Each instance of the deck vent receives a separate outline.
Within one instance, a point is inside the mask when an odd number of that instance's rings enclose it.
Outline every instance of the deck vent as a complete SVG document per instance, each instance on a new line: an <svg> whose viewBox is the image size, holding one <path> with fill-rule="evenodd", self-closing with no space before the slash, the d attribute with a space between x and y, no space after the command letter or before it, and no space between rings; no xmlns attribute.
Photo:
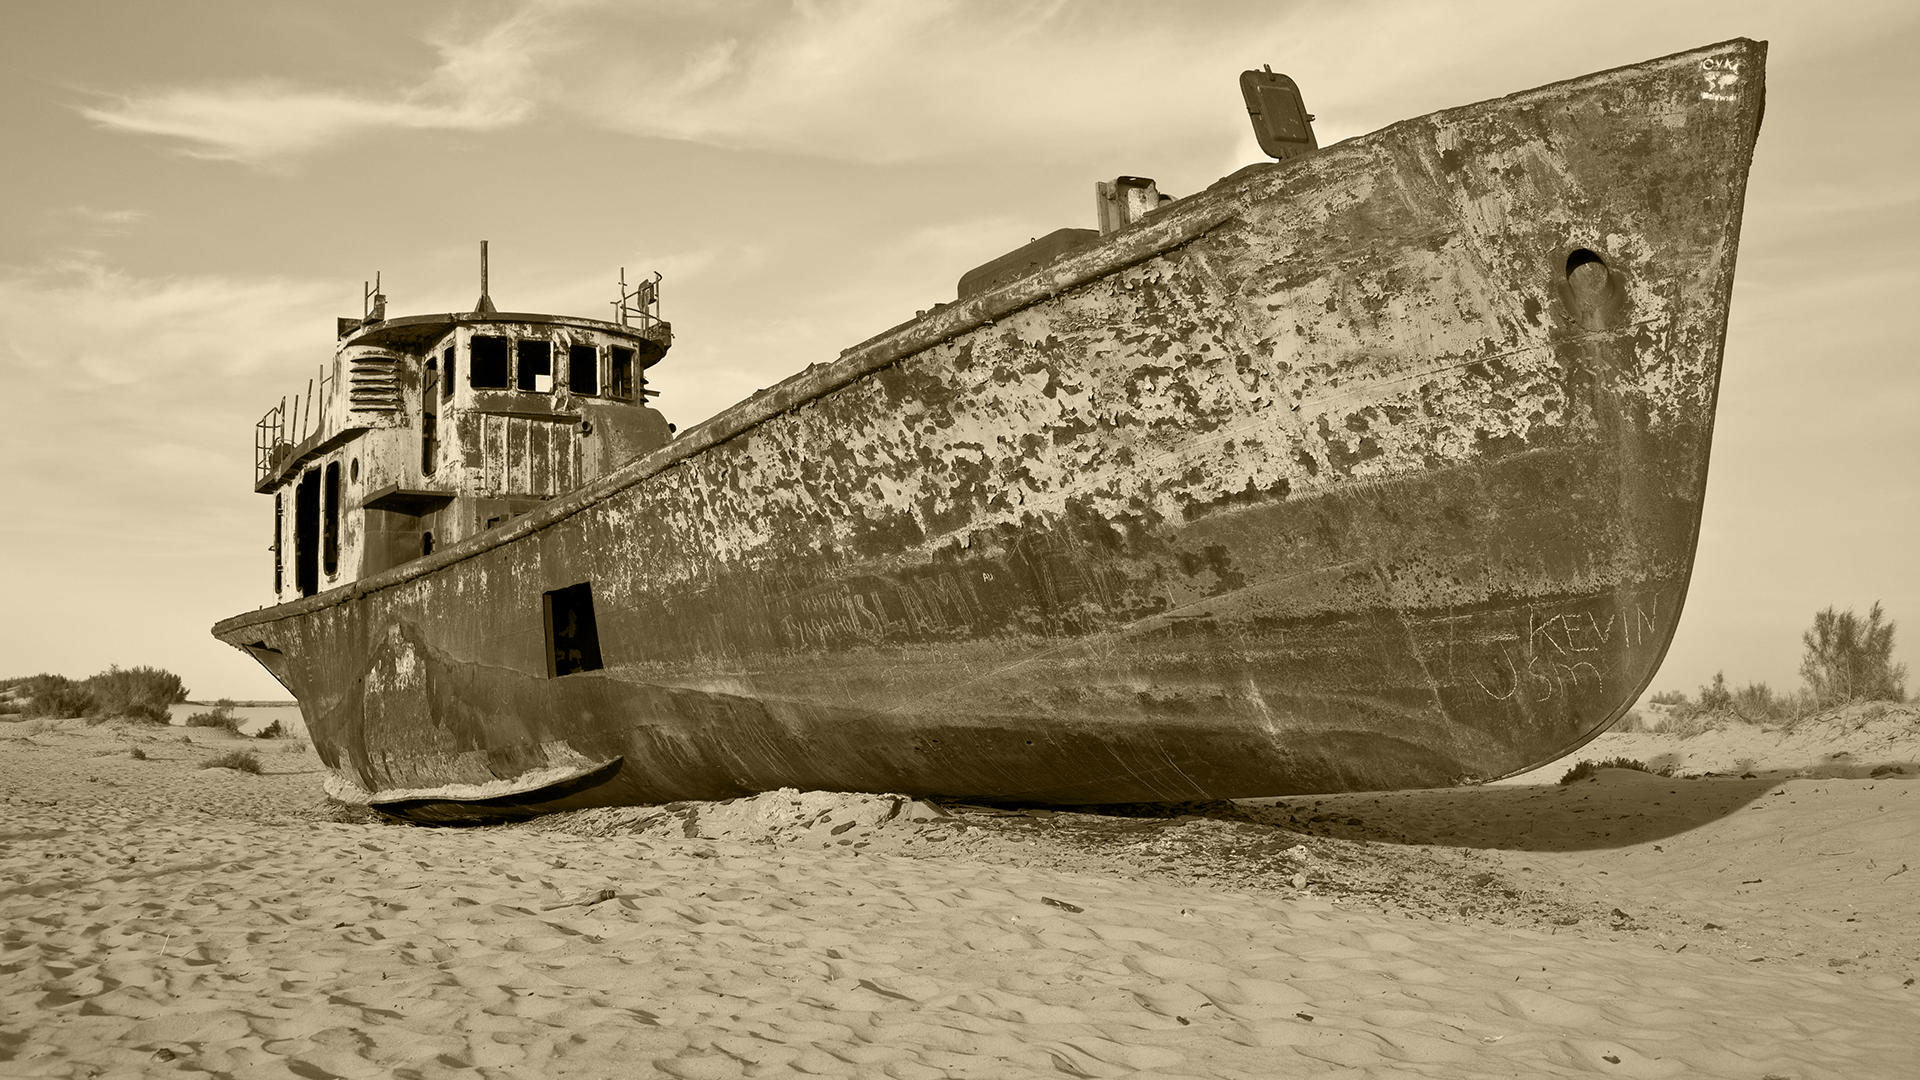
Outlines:
<svg viewBox="0 0 1920 1080"><path fill-rule="evenodd" d="M544 613L550 677L558 677L583 671L599 670L603 667L599 645L590 583L581 583L544 593Z"/></svg>

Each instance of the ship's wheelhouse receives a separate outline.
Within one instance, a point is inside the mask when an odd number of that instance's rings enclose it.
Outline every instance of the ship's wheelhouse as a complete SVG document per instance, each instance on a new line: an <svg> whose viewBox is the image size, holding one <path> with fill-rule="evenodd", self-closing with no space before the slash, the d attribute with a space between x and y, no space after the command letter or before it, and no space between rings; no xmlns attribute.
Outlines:
<svg viewBox="0 0 1920 1080"><path fill-rule="evenodd" d="M256 491L274 495L274 588L280 602L317 593L404 563L494 527L668 442L672 428L650 404L646 373L671 346L670 327L652 316L635 325L552 315L494 312L489 302L474 313L381 318L381 303L361 320L342 319L334 360L265 415L256 428Z"/></svg>

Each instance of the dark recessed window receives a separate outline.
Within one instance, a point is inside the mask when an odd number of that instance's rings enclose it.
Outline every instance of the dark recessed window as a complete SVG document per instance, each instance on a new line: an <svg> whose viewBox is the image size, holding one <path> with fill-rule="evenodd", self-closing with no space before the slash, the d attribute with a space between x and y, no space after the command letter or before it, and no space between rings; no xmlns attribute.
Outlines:
<svg viewBox="0 0 1920 1080"><path fill-rule="evenodd" d="M274 532L272 546L274 561L274 590L276 595L283 589L284 575L284 566L282 552L282 539L284 532L283 494L276 493L274 499Z"/></svg>
<svg viewBox="0 0 1920 1080"><path fill-rule="evenodd" d="M438 365L434 359L427 359L423 376L421 434L421 471L423 475L430 475L434 472L437 461L437 419L439 388L439 378Z"/></svg>
<svg viewBox="0 0 1920 1080"><path fill-rule="evenodd" d="M574 345L569 347L569 389L576 394L593 395L598 393L598 350L595 346Z"/></svg>
<svg viewBox="0 0 1920 1080"><path fill-rule="evenodd" d="M517 385L521 391L546 392L552 388L552 357L551 343L544 340L520 340L516 345L518 366Z"/></svg>
<svg viewBox="0 0 1920 1080"><path fill-rule="evenodd" d="M422 534L422 556L432 555L434 544L433 532L427 531Z"/></svg>
<svg viewBox="0 0 1920 1080"><path fill-rule="evenodd" d="M613 345L610 350L610 366L608 384L609 394L615 398L626 399L633 397L634 363L635 353L633 349Z"/></svg>
<svg viewBox="0 0 1920 1080"><path fill-rule="evenodd" d="M469 371L471 386L477 389L506 389L510 386L509 375L508 343L506 338L495 336L476 336L471 339Z"/></svg>
<svg viewBox="0 0 1920 1080"><path fill-rule="evenodd" d="M340 517L341 491L339 462L335 461L327 464L324 474L322 560L324 573L330 577L338 572L340 548Z"/></svg>
<svg viewBox="0 0 1920 1080"><path fill-rule="evenodd" d="M455 349L451 345L444 350L442 358L443 378L443 398L449 400L453 399L455 384Z"/></svg>
<svg viewBox="0 0 1920 1080"><path fill-rule="evenodd" d="M294 523L295 581L298 592L303 596L313 595L318 591L321 493L321 472L315 469L307 469L296 486L294 502Z"/></svg>
<svg viewBox="0 0 1920 1080"><path fill-rule="evenodd" d="M582 671L598 670L603 667L597 634L590 582L544 593L544 610L550 677L558 677Z"/></svg>

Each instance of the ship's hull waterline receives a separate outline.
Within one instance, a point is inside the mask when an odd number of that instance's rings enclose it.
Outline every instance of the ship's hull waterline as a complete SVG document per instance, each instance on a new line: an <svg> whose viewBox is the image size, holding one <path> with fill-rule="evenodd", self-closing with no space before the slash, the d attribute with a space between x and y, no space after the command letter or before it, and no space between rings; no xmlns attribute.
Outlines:
<svg viewBox="0 0 1920 1080"><path fill-rule="evenodd" d="M787 786L1071 804L1209 799L1455 784L1520 771L1578 746L1623 713L1650 680L1680 616L1698 530L1746 176L1761 114L1764 44L1740 40L1401 123L1290 163L1248 169L1028 278L926 315L738 405L658 451L512 524L359 583L221 622L215 634L257 656L297 695L325 763L391 812L428 819L735 795ZM550 677L545 594L589 582L604 668Z"/></svg>

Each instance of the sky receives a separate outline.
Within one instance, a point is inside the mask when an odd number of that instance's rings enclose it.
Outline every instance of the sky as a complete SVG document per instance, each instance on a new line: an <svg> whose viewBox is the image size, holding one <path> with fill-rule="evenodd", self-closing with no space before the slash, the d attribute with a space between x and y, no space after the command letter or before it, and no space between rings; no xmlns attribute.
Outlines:
<svg viewBox="0 0 1920 1080"><path fill-rule="evenodd" d="M1770 40L1767 112L1750 181L1702 534L1687 608L1654 688L1693 691L1721 670L1734 685L1799 686L1800 635L1819 608L1883 606L1901 625L1896 660L1920 658L1920 357L1907 316L1920 297L1920 96L1909 63L1920 50L1920 4L1898 3L1518 3L814 0L696 4L615 0L63 2L10 3L0 63L0 599L0 675L152 664L179 673L197 698L286 696L253 662L208 636L211 623L270 601L270 500L251 491L253 421L331 358L334 316L360 314L362 282L379 272L394 315L470 309L478 293L477 244L491 242L491 294L502 309L608 317L618 272L663 272L662 303L677 343L650 378L681 428L946 299L961 272L1057 227L1093 227L1093 182L1123 174L1150 176L1178 196L1259 159L1236 84L1239 71L1266 63L1298 80L1324 145L1429 112L1740 36Z"/></svg>

